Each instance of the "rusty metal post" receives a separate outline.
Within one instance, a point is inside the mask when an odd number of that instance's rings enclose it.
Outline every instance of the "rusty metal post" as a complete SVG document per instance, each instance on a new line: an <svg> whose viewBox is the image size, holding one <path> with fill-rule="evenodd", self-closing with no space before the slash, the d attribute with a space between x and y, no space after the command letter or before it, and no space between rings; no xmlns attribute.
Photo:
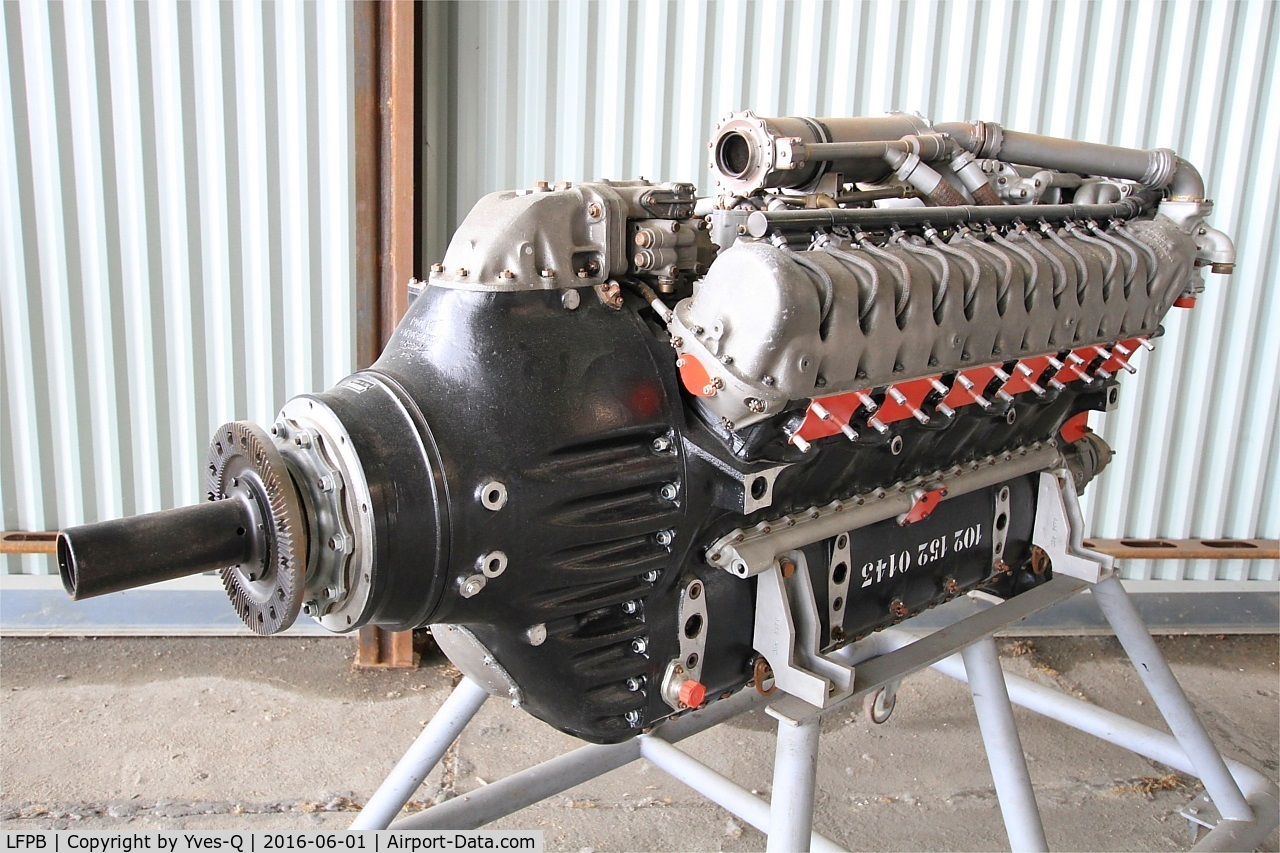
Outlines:
<svg viewBox="0 0 1280 853"><path fill-rule="evenodd" d="M416 43L415 4L410 2L378 2L363 0L354 5L355 138L357 321L357 355L360 367L374 363L408 306L407 284L414 271L414 191ZM414 669L412 632L390 632L370 626L360 629L356 669Z"/></svg>

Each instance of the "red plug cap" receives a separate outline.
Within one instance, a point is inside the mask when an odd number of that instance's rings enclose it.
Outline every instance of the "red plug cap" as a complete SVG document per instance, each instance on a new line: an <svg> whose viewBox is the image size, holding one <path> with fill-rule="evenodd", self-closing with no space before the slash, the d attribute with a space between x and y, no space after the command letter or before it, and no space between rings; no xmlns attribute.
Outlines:
<svg viewBox="0 0 1280 853"><path fill-rule="evenodd" d="M1191 297L1182 296L1175 299L1174 303L1174 307L1188 309L1194 308L1196 304L1196 297Z"/></svg>
<svg viewBox="0 0 1280 853"><path fill-rule="evenodd" d="M678 698L680 703L687 707L696 708L702 705L706 697L706 687L701 683L692 679L684 681L679 689Z"/></svg>

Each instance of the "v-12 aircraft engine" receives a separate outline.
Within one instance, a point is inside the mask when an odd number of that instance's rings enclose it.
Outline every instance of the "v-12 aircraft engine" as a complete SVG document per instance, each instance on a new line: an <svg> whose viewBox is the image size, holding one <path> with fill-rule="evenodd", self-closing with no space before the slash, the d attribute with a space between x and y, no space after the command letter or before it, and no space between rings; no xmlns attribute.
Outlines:
<svg viewBox="0 0 1280 853"><path fill-rule="evenodd" d="M75 599L217 568L244 624L261 635L285 630L302 611L337 633L373 624L396 630L428 625L461 671L559 729L596 743L626 740L663 719L745 689L781 690L820 707L852 689L846 669L831 664L830 651L972 589L1013 597L1080 559L1075 494L1107 463L1111 451L1084 424L1089 412L1116 405L1119 377L1158 336L1167 310L1194 305L1204 267L1225 274L1235 261L1231 240L1205 222L1212 206L1197 170L1168 150L1133 150L1019 133L989 122L938 124L905 113L873 118L765 118L746 111L725 117L708 146L716 193L699 199L692 184L627 181L546 184L485 196L462 224L379 360L325 392L291 399L268 428L233 421L214 433L206 461L207 504L63 530L57 545L62 582Z"/></svg>

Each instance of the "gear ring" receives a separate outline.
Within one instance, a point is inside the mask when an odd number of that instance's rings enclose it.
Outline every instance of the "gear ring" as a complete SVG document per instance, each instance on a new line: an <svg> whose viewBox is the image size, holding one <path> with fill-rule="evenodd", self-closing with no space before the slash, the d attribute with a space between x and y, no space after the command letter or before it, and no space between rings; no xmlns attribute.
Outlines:
<svg viewBox="0 0 1280 853"><path fill-rule="evenodd" d="M254 538L253 558L239 565L223 568L220 572L224 588L245 625L259 635L271 635L287 629L298 616L303 598L307 560L305 520L299 495L281 455L266 432L252 422L238 421L225 424L215 432L208 451L207 495L210 500L232 499L247 502L258 521L257 530L246 531Z"/></svg>

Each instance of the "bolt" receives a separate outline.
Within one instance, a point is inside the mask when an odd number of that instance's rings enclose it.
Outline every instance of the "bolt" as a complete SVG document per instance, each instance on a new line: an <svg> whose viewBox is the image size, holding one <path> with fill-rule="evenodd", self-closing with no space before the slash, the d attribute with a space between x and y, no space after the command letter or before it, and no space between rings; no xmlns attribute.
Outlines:
<svg viewBox="0 0 1280 853"><path fill-rule="evenodd" d="M323 492L331 492L334 488L334 478L330 475L323 475L317 482L318 488Z"/></svg>
<svg viewBox="0 0 1280 853"><path fill-rule="evenodd" d="M655 538L659 545L666 547L671 545L675 537L675 531L668 529L664 530L658 531Z"/></svg>
<svg viewBox="0 0 1280 853"><path fill-rule="evenodd" d="M594 202L588 205L587 210L588 216L592 219L597 219L601 217L602 213L602 207L597 203Z"/></svg>
<svg viewBox="0 0 1280 853"><path fill-rule="evenodd" d="M631 641L630 647L632 651L638 654L644 654L647 649L647 639L643 637L637 637Z"/></svg>
<svg viewBox="0 0 1280 853"><path fill-rule="evenodd" d="M678 489L676 485L671 483L662 486L660 490L660 494L663 499L670 501L674 501L676 498L678 493Z"/></svg>
<svg viewBox="0 0 1280 853"><path fill-rule="evenodd" d="M632 710L625 713L625 717L624 717L627 723L634 727L638 726L640 722L641 716L639 710Z"/></svg>
<svg viewBox="0 0 1280 853"><path fill-rule="evenodd" d="M458 277L469 277L469 270L466 268L458 268Z"/></svg>
<svg viewBox="0 0 1280 853"><path fill-rule="evenodd" d="M465 598L469 598L474 596L480 592L485 586L485 580L483 575L473 575L464 580L460 588L461 595Z"/></svg>
<svg viewBox="0 0 1280 853"><path fill-rule="evenodd" d="M651 446L654 452L659 453L664 453L670 450L672 444L670 439L664 435L653 439Z"/></svg>
<svg viewBox="0 0 1280 853"><path fill-rule="evenodd" d="M638 692L644 687L644 679L642 675L641 677L629 677L625 682L628 690L632 692Z"/></svg>
<svg viewBox="0 0 1280 853"><path fill-rule="evenodd" d="M764 402L758 398L753 397L749 397L744 400L744 403L750 412L759 413L764 411L766 407Z"/></svg>
<svg viewBox="0 0 1280 853"><path fill-rule="evenodd" d="M325 597L331 600L336 600L339 596L339 589L335 586L329 586L325 588Z"/></svg>
<svg viewBox="0 0 1280 853"><path fill-rule="evenodd" d="M509 269L504 269L499 273L499 277L508 280L512 279L515 277L513 272Z"/></svg>
<svg viewBox="0 0 1280 853"><path fill-rule="evenodd" d="M330 537L328 544L331 550L341 552L345 552L348 547L348 539L346 535L342 533L337 533Z"/></svg>
<svg viewBox="0 0 1280 853"><path fill-rule="evenodd" d="M547 639L547 630L544 623L540 623L532 626L526 631L526 637L531 646L539 646Z"/></svg>
<svg viewBox="0 0 1280 853"><path fill-rule="evenodd" d="M444 271L444 267L442 263L435 263L431 265L431 272L436 273L441 273Z"/></svg>
<svg viewBox="0 0 1280 853"><path fill-rule="evenodd" d="M570 289L565 291L562 296L562 304L566 309L571 311L576 309L580 303L580 295L578 291Z"/></svg>
<svg viewBox="0 0 1280 853"><path fill-rule="evenodd" d="M624 613L631 615L638 613L640 608L640 603L635 600L630 600L622 603L622 609Z"/></svg>
<svg viewBox="0 0 1280 853"><path fill-rule="evenodd" d="M781 572L784 578L788 578L792 577L796 570L796 564L791 559L783 557L779 560L778 564Z"/></svg>
<svg viewBox="0 0 1280 853"><path fill-rule="evenodd" d="M315 616L318 609L314 603L310 602L304 602L302 606L303 614L310 616Z"/></svg>
<svg viewBox="0 0 1280 853"><path fill-rule="evenodd" d="M903 618L910 614L909 608L898 598L894 598L890 605L890 613L896 617Z"/></svg>
<svg viewBox="0 0 1280 853"><path fill-rule="evenodd" d="M310 432L304 431L298 434L295 438L295 445L301 448L305 448L310 446L312 442Z"/></svg>
<svg viewBox="0 0 1280 853"><path fill-rule="evenodd" d="M655 570L651 570L641 574L641 579L646 582L653 583L658 579L659 573Z"/></svg>
<svg viewBox="0 0 1280 853"><path fill-rule="evenodd" d="M540 276L544 278L552 278L556 275L553 270L549 268L545 268L540 271Z"/></svg>

